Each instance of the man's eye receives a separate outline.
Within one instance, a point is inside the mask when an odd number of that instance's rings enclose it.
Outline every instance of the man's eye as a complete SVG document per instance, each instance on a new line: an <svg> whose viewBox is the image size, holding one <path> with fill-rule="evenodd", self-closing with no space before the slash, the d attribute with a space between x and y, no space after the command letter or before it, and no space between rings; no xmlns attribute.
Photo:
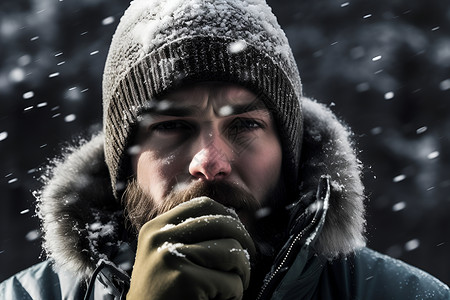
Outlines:
<svg viewBox="0 0 450 300"><path fill-rule="evenodd" d="M232 143L235 150L240 152L245 149L249 146L256 136L256 131L266 128L264 123L258 121L254 119L242 118L237 118L229 125L226 132L228 140Z"/></svg>
<svg viewBox="0 0 450 300"><path fill-rule="evenodd" d="M162 132L168 132L166 133L188 130L192 129L190 125L183 121L166 121L164 122L158 123L151 126L150 129L151 131Z"/></svg>
<svg viewBox="0 0 450 300"><path fill-rule="evenodd" d="M233 140L237 139L240 135L244 135L245 133L249 133L256 130L264 128L263 124L253 119L240 118L237 118L228 126L227 131L228 139Z"/></svg>
<svg viewBox="0 0 450 300"><path fill-rule="evenodd" d="M264 127L261 123L257 121L252 119L238 118L232 122L229 128L232 132L239 133L245 131L250 131L262 128Z"/></svg>

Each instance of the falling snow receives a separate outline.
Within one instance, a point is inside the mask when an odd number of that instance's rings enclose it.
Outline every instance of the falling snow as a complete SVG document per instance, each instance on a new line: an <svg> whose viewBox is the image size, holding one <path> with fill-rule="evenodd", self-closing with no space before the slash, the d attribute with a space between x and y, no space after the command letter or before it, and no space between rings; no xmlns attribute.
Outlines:
<svg viewBox="0 0 450 300"><path fill-rule="evenodd" d="M450 88L450 79L447 79L443 81L439 84L440 89L443 91L449 90Z"/></svg>
<svg viewBox="0 0 450 300"><path fill-rule="evenodd" d="M427 155L427 158L431 160L436 158L439 157L440 154L439 151L434 151L430 153Z"/></svg>
<svg viewBox="0 0 450 300"><path fill-rule="evenodd" d="M384 98L385 100L389 100L393 99L395 95L394 92L387 92L386 94L385 92Z"/></svg>
<svg viewBox="0 0 450 300"><path fill-rule="evenodd" d="M356 86L356 90L359 92L365 92L369 90L370 90L370 84L366 82L362 82L364 83L361 83Z"/></svg>
<svg viewBox="0 0 450 300"><path fill-rule="evenodd" d="M50 75L47 77L51 78L54 78L59 76L61 74L59 72L55 72L55 73L48 74Z"/></svg>
<svg viewBox="0 0 450 300"><path fill-rule="evenodd" d="M265 207L258 209L255 213L255 217L260 219L268 216L271 214L272 210L270 207Z"/></svg>
<svg viewBox="0 0 450 300"><path fill-rule="evenodd" d="M9 180L8 179L8 184L10 184L14 183L18 181L18 178L13 178Z"/></svg>
<svg viewBox="0 0 450 300"><path fill-rule="evenodd" d="M23 97L23 99L27 100L32 98L34 97L34 93L33 91L29 91L25 93L24 93L22 97Z"/></svg>
<svg viewBox="0 0 450 300"><path fill-rule="evenodd" d="M30 242L37 240L40 236L40 231L38 230L33 230L29 232L28 232L25 237L26 240Z"/></svg>
<svg viewBox="0 0 450 300"><path fill-rule="evenodd" d="M427 126L423 126L419 128L416 130L416 133L419 134L417 135L422 134L428 130L428 127Z"/></svg>
<svg viewBox="0 0 450 300"><path fill-rule="evenodd" d="M75 114L71 114L69 115L68 115L64 117L64 121L68 123L72 122L76 120L76 116Z"/></svg>
<svg viewBox="0 0 450 300"><path fill-rule="evenodd" d="M392 208L393 211L396 212L403 210L406 208L406 203L402 201L403 202L399 202L395 204Z"/></svg>
<svg viewBox="0 0 450 300"><path fill-rule="evenodd" d="M0 132L0 141L1 141L5 140L8 136L8 132L4 131L5 132Z"/></svg>
<svg viewBox="0 0 450 300"><path fill-rule="evenodd" d="M108 17L102 20L102 25L107 26L105 25L109 25L113 23L114 23L115 19L113 16L109 16L111 17Z"/></svg>
<svg viewBox="0 0 450 300"><path fill-rule="evenodd" d="M397 183L402 181L406 179L406 175L402 174L399 175L393 178L393 182Z"/></svg>
<svg viewBox="0 0 450 300"><path fill-rule="evenodd" d="M132 156L139 154L141 150L141 146L137 145L134 145L132 146L127 149L127 153Z"/></svg>
<svg viewBox="0 0 450 300"><path fill-rule="evenodd" d="M375 61L373 62L381 60L382 56L380 55L378 56L376 56L372 58L372 61Z"/></svg>
<svg viewBox="0 0 450 300"><path fill-rule="evenodd" d="M9 75L10 79L14 82L22 82L25 78L25 71L21 68L14 68L10 73Z"/></svg>
<svg viewBox="0 0 450 300"><path fill-rule="evenodd" d="M231 106L227 105L222 107L219 110L219 115L224 117L227 116L231 115L233 112L233 110Z"/></svg>
<svg viewBox="0 0 450 300"><path fill-rule="evenodd" d="M376 128L372 128L370 132L371 132L372 135L378 135L382 133L383 131L384 130L380 127L374 127Z"/></svg>
<svg viewBox="0 0 450 300"><path fill-rule="evenodd" d="M416 249L420 246L420 241L417 239L413 239L411 240L406 243L405 242L404 249L407 251L412 251Z"/></svg>

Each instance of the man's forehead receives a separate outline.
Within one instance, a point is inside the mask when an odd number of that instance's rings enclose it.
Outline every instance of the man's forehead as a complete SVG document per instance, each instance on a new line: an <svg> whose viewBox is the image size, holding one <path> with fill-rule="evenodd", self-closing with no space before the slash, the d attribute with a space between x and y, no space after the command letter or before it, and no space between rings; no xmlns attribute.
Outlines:
<svg viewBox="0 0 450 300"><path fill-rule="evenodd" d="M240 114L252 111L263 110L267 110L266 106L260 98L254 93L248 89L239 85L227 83L203 83L181 88L167 94L163 97L152 102L145 110L146 113L159 114L167 114L179 116L184 115L194 115L201 112L210 105L217 115L223 116Z"/></svg>

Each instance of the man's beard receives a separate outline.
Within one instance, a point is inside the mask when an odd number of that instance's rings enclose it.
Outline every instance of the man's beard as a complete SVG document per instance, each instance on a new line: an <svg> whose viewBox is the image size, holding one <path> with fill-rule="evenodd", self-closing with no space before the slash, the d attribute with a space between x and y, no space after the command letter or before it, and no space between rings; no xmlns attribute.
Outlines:
<svg viewBox="0 0 450 300"><path fill-rule="evenodd" d="M254 241L259 256L266 257L273 257L282 245L281 244L285 238L286 225L287 221L286 212L284 208L285 198L285 190L281 180L278 186L278 188L270 192L264 203L266 207L261 207L261 204L247 191L235 184L224 181L196 181L183 188L173 189L163 200L158 202L138 185L136 179L131 179L128 184L122 199L125 207L126 217L134 232L137 235L144 224L156 217L170 210L176 206L197 197L206 196L218 202L227 207L232 208L236 211Z"/></svg>

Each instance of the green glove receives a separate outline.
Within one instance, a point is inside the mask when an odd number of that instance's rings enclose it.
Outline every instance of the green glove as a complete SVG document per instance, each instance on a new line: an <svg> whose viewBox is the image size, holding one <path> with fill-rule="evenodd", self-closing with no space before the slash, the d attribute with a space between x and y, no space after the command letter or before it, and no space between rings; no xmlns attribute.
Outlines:
<svg viewBox="0 0 450 300"><path fill-rule="evenodd" d="M139 234L136 258L131 277L130 289L127 295L127 299L175 300L180 299L242 299L244 290L248 287L250 279L250 256L254 255L255 249L252 239L234 212L217 202L205 197L200 197L182 204L146 223L142 228Z"/></svg>

